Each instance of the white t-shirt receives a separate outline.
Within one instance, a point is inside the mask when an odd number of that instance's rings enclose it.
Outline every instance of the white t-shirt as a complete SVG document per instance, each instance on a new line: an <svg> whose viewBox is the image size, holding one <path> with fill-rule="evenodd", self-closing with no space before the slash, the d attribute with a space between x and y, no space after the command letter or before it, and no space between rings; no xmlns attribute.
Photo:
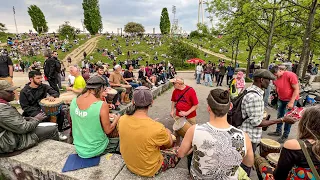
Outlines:
<svg viewBox="0 0 320 180"><path fill-rule="evenodd" d="M199 64L196 68L196 72L197 74L201 74L203 71L203 67L200 65Z"/></svg>
<svg viewBox="0 0 320 180"><path fill-rule="evenodd" d="M75 77L71 75L68 76L68 80L71 86L72 84L73 86L75 79Z"/></svg>

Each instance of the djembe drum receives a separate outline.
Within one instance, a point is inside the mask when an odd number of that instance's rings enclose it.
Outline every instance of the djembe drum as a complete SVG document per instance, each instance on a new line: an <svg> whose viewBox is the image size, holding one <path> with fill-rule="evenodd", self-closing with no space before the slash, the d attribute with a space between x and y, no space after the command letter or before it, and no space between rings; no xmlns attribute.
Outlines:
<svg viewBox="0 0 320 180"><path fill-rule="evenodd" d="M129 103L130 101L129 95L131 92L132 86L130 85L121 85L121 87L126 88L126 92L125 97L124 99L125 103Z"/></svg>
<svg viewBox="0 0 320 180"><path fill-rule="evenodd" d="M39 104L41 107L43 112L48 116L50 116L50 122L54 122L55 123L57 122L57 118L56 116L60 113L63 102L60 98L55 98L55 101L51 102L47 99L45 98L40 101Z"/></svg>
<svg viewBox="0 0 320 180"><path fill-rule="evenodd" d="M173 130L176 131L179 136L184 137L187 131L192 125L184 118L181 118L177 120L175 118L175 123L173 125Z"/></svg>
<svg viewBox="0 0 320 180"><path fill-rule="evenodd" d="M117 124L113 131L109 134L106 135L110 138L114 138L119 137L118 126L118 124ZM115 117L111 116L109 118L111 124L113 122L114 118Z"/></svg>
<svg viewBox="0 0 320 180"><path fill-rule="evenodd" d="M111 88L109 89L108 90L106 99L107 101L107 103L112 104L113 100L117 93L117 91L115 89Z"/></svg>
<svg viewBox="0 0 320 180"><path fill-rule="evenodd" d="M272 166L275 168L277 165L280 157L280 153L269 153L266 158L267 160L270 164Z"/></svg>
<svg viewBox="0 0 320 180"><path fill-rule="evenodd" d="M261 138L260 147L260 156L264 158L266 158L269 153L280 153L281 146L280 143L277 142L271 139L267 139L263 138L262 140Z"/></svg>

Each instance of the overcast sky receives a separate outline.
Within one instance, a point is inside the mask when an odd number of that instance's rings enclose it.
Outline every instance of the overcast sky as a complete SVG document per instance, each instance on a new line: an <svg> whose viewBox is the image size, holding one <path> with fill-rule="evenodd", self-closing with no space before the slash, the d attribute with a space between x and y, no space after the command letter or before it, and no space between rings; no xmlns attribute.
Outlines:
<svg viewBox="0 0 320 180"><path fill-rule="evenodd" d="M156 28L156 33L160 33L159 25L161 12L163 7L167 7L170 15L170 20L173 20L172 9L172 5L177 6L177 12L176 16L179 21L179 25L188 32L195 30L198 19L198 0L100 0L100 12L102 17L104 32L117 32L117 28L123 28L126 23L132 21L140 23L145 26L146 32L151 33L153 28ZM30 29L33 29L31 21L27 11L28 6L35 4L42 10L48 23L49 32L57 31L60 25L64 23L64 21L69 21L71 25L82 30L81 20L83 17L82 0L0 0L7 2L1 3L0 10L0 22L5 24L9 32L15 32L15 28L12 8L14 5L16 12L16 19L19 33L26 32ZM205 22L211 26L206 13L205 15Z"/></svg>

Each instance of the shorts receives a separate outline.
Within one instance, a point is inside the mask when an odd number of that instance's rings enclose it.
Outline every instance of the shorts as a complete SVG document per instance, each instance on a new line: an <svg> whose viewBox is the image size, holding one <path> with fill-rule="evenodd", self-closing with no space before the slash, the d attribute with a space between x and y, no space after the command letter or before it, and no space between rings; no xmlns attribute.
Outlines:
<svg viewBox="0 0 320 180"><path fill-rule="evenodd" d="M193 118L186 119L191 125L195 125L196 123L196 117L191 117ZM182 117L180 117L175 115L175 117L173 118L178 119Z"/></svg>
<svg viewBox="0 0 320 180"><path fill-rule="evenodd" d="M126 88L120 87L111 87L114 88L116 90L117 90L118 93L121 94L124 92L126 92Z"/></svg>

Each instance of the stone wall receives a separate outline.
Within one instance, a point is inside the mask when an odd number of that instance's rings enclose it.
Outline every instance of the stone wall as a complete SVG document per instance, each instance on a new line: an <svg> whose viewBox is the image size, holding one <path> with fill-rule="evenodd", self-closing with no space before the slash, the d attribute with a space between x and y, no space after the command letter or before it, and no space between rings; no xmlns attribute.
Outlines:
<svg viewBox="0 0 320 180"><path fill-rule="evenodd" d="M108 154L101 157L100 164L97 166L64 173L62 173L62 169L69 155L76 153L73 145L61 142L51 140L47 140L32 148L18 155L10 157L2 158L0 160L0 172L9 180L22 180L26 179L35 180L39 179L44 180L87 180L91 179L94 180L111 180L115 179L120 180L136 180L149 179L134 175L127 169L121 155L113 154L112 155ZM175 168L167 171L152 179L162 179L166 180L179 179L188 179L188 170L180 168ZM155 98L171 87L170 83L166 83L153 90L152 91L154 98ZM126 108L128 108L133 105L130 103L123 109L119 111L120 115L124 113Z"/></svg>

